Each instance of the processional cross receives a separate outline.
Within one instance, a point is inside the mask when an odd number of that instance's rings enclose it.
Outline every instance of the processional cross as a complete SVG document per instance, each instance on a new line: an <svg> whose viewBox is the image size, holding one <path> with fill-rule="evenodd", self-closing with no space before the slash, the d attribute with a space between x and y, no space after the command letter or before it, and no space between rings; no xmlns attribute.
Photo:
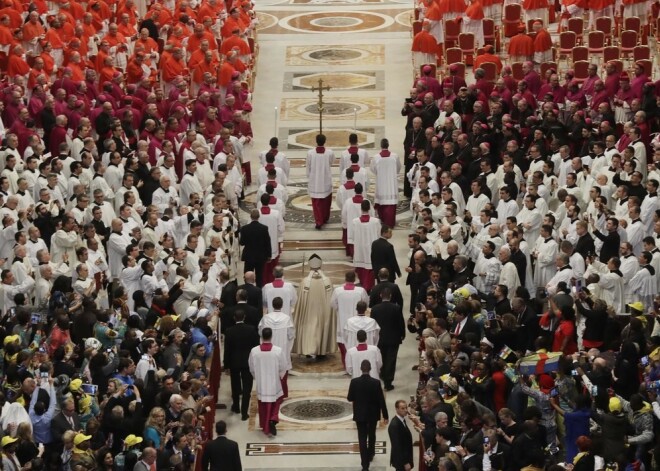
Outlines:
<svg viewBox="0 0 660 471"><path fill-rule="evenodd" d="M312 87L310 91L314 92L318 91L318 101L317 105L319 114L319 134L322 134L322 123L324 108L323 95L323 91L329 91L331 87L327 86L323 86L324 82L322 78L319 78L318 83L318 87Z"/></svg>

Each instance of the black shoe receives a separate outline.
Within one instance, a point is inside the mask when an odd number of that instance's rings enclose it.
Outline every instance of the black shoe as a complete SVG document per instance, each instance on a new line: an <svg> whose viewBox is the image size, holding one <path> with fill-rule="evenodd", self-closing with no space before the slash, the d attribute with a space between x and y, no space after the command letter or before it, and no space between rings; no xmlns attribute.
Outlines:
<svg viewBox="0 0 660 471"><path fill-rule="evenodd" d="M247 421L249 419L249 415L247 414L242 414L241 419L243 421Z"/></svg>
<svg viewBox="0 0 660 471"><path fill-rule="evenodd" d="M236 414L240 413L240 408L236 406L233 406L232 404L231 411L232 413L236 413Z"/></svg>
<svg viewBox="0 0 660 471"><path fill-rule="evenodd" d="M321 230L322 226L323 225L317 225L319 224L315 225L315 229L317 230Z"/></svg>
<svg viewBox="0 0 660 471"><path fill-rule="evenodd" d="M270 433L274 436L278 435L277 434L277 430L276 428L277 422L271 420L269 423L270 429Z"/></svg>
<svg viewBox="0 0 660 471"><path fill-rule="evenodd" d="M387 391L390 391L394 389L394 386L390 384L391 385L387 385L383 388Z"/></svg>

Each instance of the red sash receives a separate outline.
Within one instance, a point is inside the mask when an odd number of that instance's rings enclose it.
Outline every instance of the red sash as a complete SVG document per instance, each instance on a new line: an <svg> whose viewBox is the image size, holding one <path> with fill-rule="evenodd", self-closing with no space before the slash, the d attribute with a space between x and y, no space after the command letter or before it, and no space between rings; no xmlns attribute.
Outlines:
<svg viewBox="0 0 660 471"><path fill-rule="evenodd" d="M260 209L260 210L262 214L270 214L271 212L271 208L265 206Z"/></svg>
<svg viewBox="0 0 660 471"><path fill-rule="evenodd" d="M275 169L275 165L273 164L266 164L265 167L266 171L270 171L274 169Z"/></svg>
<svg viewBox="0 0 660 471"><path fill-rule="evenodd" d="M365 198L361 195L355 195L352 199L353 202L356 203L361 203L364 199Z"/></svg>
<svg viewBox="0 0 660 471"><path fill-rule="evenodd" d="M360 216L360 220L362 223L366 223L369 222L370 218L370 216L368 215L362 215Z"/></svg>
<svg viewBox="0 0 660 471"><path fill-rule="evenodd" d="M355 172L359 172L361 168L358 164L352 164L350 168Z"/></svg>
<svg viewBox="0 0 660 471"><path fill-rule="evenodd" d="M316 153L320 154L324 154L325 152L325 147L316 147Z"/></svg>
<svg viewBox="0 0 660 471"><path fill-rule="evenodd" d="M354 181L350 180L345 183L344 186L346 189L350 190L354 189L356 184Z"/></svg>
<svg viewBox="0 0 660 471"><path fill-rule="evenodd" d="M273 287L278 288L282 288L284 284L284 281L281 279L274 279L272 283Z"/></svg>
<svg viewBox="0 0 660 471"><path fill-rule="evenodd" d="M358 148L357 146L350 146L347 150L350 155L355 154L357 154L359 149Z"/></svg>
<svg viewBox="0 0 660 471"><path fill-rule="evenodd" d="M277 184L278 185L276 180L267 180L266 184L271 184L273 188L277 188Z"/></svg>
<svg viewBox="0 0 660 471"><path fill-rule="evenodd" d="M275 205L277 202L277 198L271 195L269 200L269 204L271 205Z"/></svg>
<svg viewBox="0 0 660 471"><path fill-rule="evenodd" d="M368 345L366 343L364 344L361 343L356 346L356 347L358 351L367 351L368 347Z"/></svg>
<svg viewBox="0 0 660 471"><path fill-rule="evenodd" d="M273 344L271 343L262 343L260 346L260 350L263 351L271 351L273 346Z"/></svg>
<svg viewBox="0 0 660 471"><path fill-rule="evenodd" d="M355 288L355 284L353 283L345 283L344 288L346 290L354 290Z"/></svg>
<svg viewBox="0 0 660 471"><path fill-rule="evenodd" d="M381 150L380 154L382 158L383 157L389 157L391 154L389 150Z"/></svg>

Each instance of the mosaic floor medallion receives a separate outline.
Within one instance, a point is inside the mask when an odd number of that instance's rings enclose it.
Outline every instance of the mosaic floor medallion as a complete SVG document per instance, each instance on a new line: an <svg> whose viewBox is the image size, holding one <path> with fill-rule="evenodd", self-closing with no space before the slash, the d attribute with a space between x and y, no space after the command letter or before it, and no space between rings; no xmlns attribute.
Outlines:
<svg viewBox="0 0 660 471"><path fill-rule="evenodd" d="M383 136L384 129L381 127L359 127L356 131L352 128L337 128L324 125L323 132L327 139L326 146L337 150L345 148L348 138L351 133L357 133L361 148L373 149ZM315 139L318 133L318 127L311 128L301 128L295 127L289 128L279 127L280 143L286 142L287 150L302 150L306 151L316 147ZM307 121L312 121L308 117ZM313 121L317 121L316 117Z"/></svg>
<svg viewBox="0 0 660 471"><path fill-rule="evenodd" d="M322 64L337 65L350 65L354 63L358 63L362 65L382 65L384 62L384 45L335 45L327 46L288 46L286 52L286 63L290 66L318 65Z"/></svg>
<svg viewBox="0 0 660 471"><path fill-rule="evenodd" d="M292 91L310 91L310 97L314 97L311 89L318 86L319 79L323 80L325 86L330 86L329 92L367 90L371 91L384 89L384 75L382 71L346 71L344 72L286 72L284 80L283 91L287 92ZM323 97L331 98L326 92Z"/></svg>
<svg viewBox="0 0 660 471"><path fill-rule="evenodd" d="M263 30L269 28L273 26L278 23L278 18L270 14L266 13L262 11L257 11L257 18L258 20L257 31Z"/></svg>
<svg viewBox="0 0 660 471"><path fill-rule="evenodd" d="M281 420L306 423L313 422L329 422L352 420L352 405L348 401L335 399L324 397L319 398L301 398L288 401L281 407L280 412Z"/></svg>
<svg viewBox="0 0 660 471"><path fill-rule="evenodd" d="M371 119L384 119L385 99L382 97L333 97L328 98L324 104L324 117L328 119L338 120L355 120L356 118L360 120ZM318 108L317 99L310 97L308 98L286 98L282 100L280 108L280 120L302 120L317 119L318 115Z"/></svg>
<svg viewBox="0 0 660 471"><path fill-rule="evenodd" d="M408 12L403 12L401 13L395 17L395 21L398 23L407 27L412 27L412 15Z"/></svg>
<svg viewBox="0 0 660 471"><path fill-rule="evenodd" d="M340 32L369 32L378 30L392 25L395 20L391 17L380 13L372 12L336 11L324 12L300 13L282 18L279 22L280 26L288 30L305 33L321 33L332 34Z"/></svg>

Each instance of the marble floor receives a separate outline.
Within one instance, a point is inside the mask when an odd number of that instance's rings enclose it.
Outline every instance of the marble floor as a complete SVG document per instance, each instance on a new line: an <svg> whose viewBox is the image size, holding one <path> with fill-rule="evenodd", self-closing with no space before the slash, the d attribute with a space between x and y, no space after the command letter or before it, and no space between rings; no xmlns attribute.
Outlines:
<svg viewBox="0 0 660 471"><path fill-rule="evenodd" d="M255 110L252 117L255 144L245 152L252 163L253 176L259 165L257 154L267 148L270 137L279 136L281 149L289 158L292 166L286 219L287 227L282 263L286 268L286 277L296 283L307 274L306 260L316 252L324 259L326 272L336 284L342 282L344 273L351 265L341 245L341 226L339 208L334 208L330 223L321 231L314 231L310 200L306 195L304 159L318 131L317 94L311 90L321 79L332 88L324 93L325 113L322 127L330 146L340 153L347 145L348 134L356 131L363 147L374 150L382 137L388 137L393 151L401 154L405 123L398 112L413 79L410 50L412 1L405 0L256 0L260 24L258 36L259 49L254 96ZM294 367L289 378L290 397L284 402L277 437L269 439L259 430L255 400L245 423L227 409L219 409L215 418L228 421L228 436L239 443L244 469L335 470L360 470L360 462L350 404L345 399L350 378L341 371L340 355L336 354L318 362L302 357L294 359ZM417 359L416 340L409 334L400 350L394 390L385 394L390 414L394 415L394 401L414 394L418 375L410 369ZM403 203L398 210L398 226L393 239L401 266L407 265L406 237L411 219ZM377 453L370 469L383 471L389 467L389 446L386 427L380 426L377 433ZM222 375L219 401L229 406L231 402L228 375ZM245 210L253 207L256 185L246 188ZM409 294L402 282L402 292Z"/></svg>

